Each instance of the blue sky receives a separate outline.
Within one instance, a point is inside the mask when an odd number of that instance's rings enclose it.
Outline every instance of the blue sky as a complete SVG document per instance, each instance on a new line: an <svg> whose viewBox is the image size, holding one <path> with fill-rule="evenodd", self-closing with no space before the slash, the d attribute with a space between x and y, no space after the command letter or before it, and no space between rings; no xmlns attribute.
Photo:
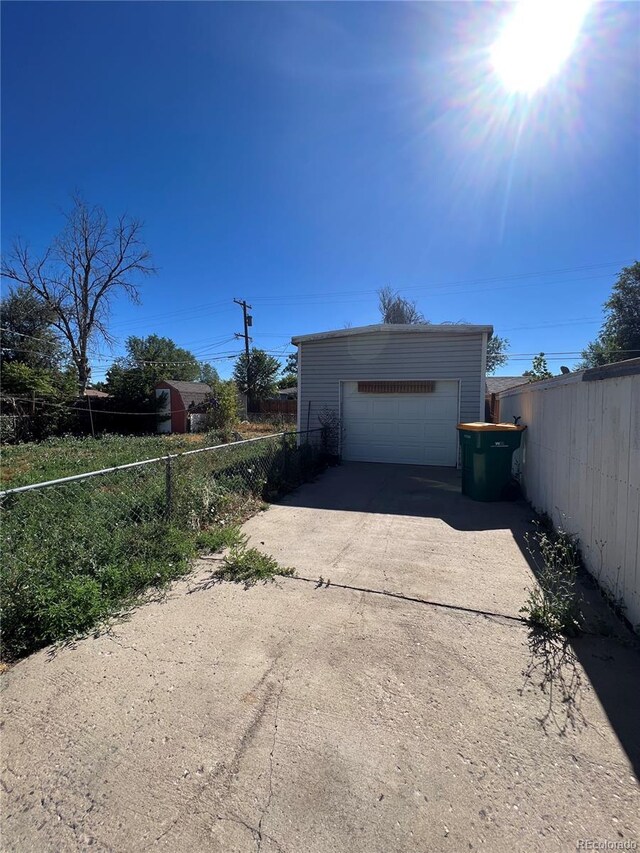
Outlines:
<svg viewBox="0 0 640 853"><path fill-rule="evenodd" d="M640 232L640 118L639 3L599 3L590 12L572 58L547 87L529 99L508 95L488 64L488 50L510 9L505 3L19 3L2 3L2 243L23 234L39 249L61 228L60 212L75 189L114 215L126 210L145 220L145 236L160 273L143 284L141 308L120 299L113 308L112 329L122 343L128 334L164 334L214 363L227 376L233 362L220 356L240 350L232 335L241 329L241 313L232 298L246 298L253 306L255 345L285 354L291 335L377 322L376 289L389 284L416 301L429 319L492 323L497 333L509 337L514 358L500 373L521 374L531 362L520 353L577 353L598 331L603 303L621 266L637 258ZM108 360L96 358L93 379L102 379ZM576 359L567 354L550 363L555 369Z"/></svg>

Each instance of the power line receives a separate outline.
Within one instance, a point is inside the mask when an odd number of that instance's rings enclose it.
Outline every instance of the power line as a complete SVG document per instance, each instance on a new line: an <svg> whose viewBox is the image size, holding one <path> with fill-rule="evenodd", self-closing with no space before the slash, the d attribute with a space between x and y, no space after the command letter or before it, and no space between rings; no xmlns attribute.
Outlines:
<svg viewBox="0 0 640 853"><path fill-rule="evenodd" d="M152 322L167 318L171 319L174 318L188 319L185 314L197 316L201 316L206 309L214 308L225 305L228 306L228 300L222 300L212 303L205 303L187 306L170 311L151 315L147 315L143 318L139 318L117 322L112 324L112 328L132 328L139 325L139 321L146 322ZM220 314L229 312L234 309L227 307L222 310L211 313Z"/></svg>
<svg viewBox="0 0 640 853"><path fill-rule="evenodd" d="M452 282L438 282L422 285L412 285L402 288L403 292L407 290L436 290L507 281L514 281L530 278L556 275L622 266L627 263L631 263L633 259L615 261L538 271L481 278L462 279ZM177 318L187 319L185 315L201 317L206 310L219 307L223 310L210 312L209 316L229 312L231 308L221 308L228 304L225 299L214 302L203 303L156 314L133 320L113 323L112 328L116 329L131 328L157 320ZM323 292L322 297L312 294L307 297L295 292L287 292L275 293L269 296L254 295L254 300L262 303L277 304L279 300L285 300L284 304L296 304L285 301L292 296L301 304L305 298L326 300L329 296L369 295L377 293L377 288L351 291L333 291ZM592 279L588 278L572 280L576 282ZM592 277L601 278L604 274Z"/></svg>
<svg viewBox="0 0 640 853"><path fill-rule="evenodd" d="M499 276L470 279L462 279L451 282L438 282L421 285L413 285L401 288L403 292L410 290L438 290L473 285L512 281L518 281L526 279L555 275L562 275L567 273L589 271L595 269L621 265L630 261L603 263L561 268L543 271L530 272ZM321 294L309 294L307 298L325 300L329 297L338 296L367 295L377 293L378 288L347 291L325 291ZM274 303L278 300L292 296L298 299L304 299L305 295L297 293L281 293L266 297L257 295L253 298L257 301ZM593 278L600 278L605 274L601 274ZM576 280L591 280L590 278Z"/></svg>
<svg viewBox="0 0 640 853"><path fill-rule="evenodd" d="M146 365L167 366L190 366L194 365L194 361L164 361L142 360L134 359L132 366ZM206 358L210 361L223 360L236 357L241 354L235 351L215 356L209 356ZM17 348L12 348L2 347L1 350L7 352L14 352L33 353L41 355L48 355L48 353L40 351ZM92 360L113 364L118 360L103 354L91 355ZM126 357L121 358L126 359Z"/></svg>
<svg viewBox="0 0 640 853"><path fill-rule="evenodd" d="M274 299L270 301L259 299L254 300L264 307L299 306L324 305L329 297L333 304L351 304L370 300L370 294L378 291L364 291L356 298L348 298L348 292L344 290L343 294L339 293L313 294L306 297L301 295L295 299ZM601 275L564 280L540 281L507 284L498 286L456 290L452 290L447 293L443 293L436 287L430 288L426 286L422 289L436 291L438 295L445 298L471 294L480 295L490 292L528 288L535 287L539 288L552 286L557 287L581 283L601 278ZM339 298L344 294L346 298Z"/></svg>

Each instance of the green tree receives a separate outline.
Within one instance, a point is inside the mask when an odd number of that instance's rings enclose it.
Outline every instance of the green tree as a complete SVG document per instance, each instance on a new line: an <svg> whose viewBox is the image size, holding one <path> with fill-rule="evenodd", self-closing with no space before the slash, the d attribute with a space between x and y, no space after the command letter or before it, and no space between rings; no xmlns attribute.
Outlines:
<svg viewBox="0 0 640 853"><path fill-rule="evenodd" d="M283 375L277 384L280 389L293 387L297 384L298 374L298 354L297 350L295 352L289 353L283 370Z"/></svg>
<svg viewBox="0 0 640 853"><path fill-rule="evenodd" d="M280 364L278 360L264 351L255 347L250 350L248 362L245 352L238 358L234 367L233 378L240 392L246 395L250 405L273 394L277 388L276 377L280 370Z"/></svg>
<svg viewBox="0 0 640 853"><path fill-rule="evenodd" d="M532 363L532 368L529 370L524 372L523 376L528 377L530 382L551 378L553 377L553 373L549 370L545 356L543 352L533 358Z"/></svg>
<svg viewBox="0 0 640 853"><path fill-rule="evenodd" d="M107 325L111 301L122 292L135 302L139 301L138 277L154 273L149 252L141 239L142 223L122 215L110 224L106 213L101 207L89 205L77 195L66 218L65 228L39 258L33 255L27 243L18 239L2 264L2 276L29 290L48 307L53 317L53 325L66 341L76 370L79 393L83 393L90 379L89 344L99 338L110 341Z"/></svg>
<svg viewBox="0 0 640 853"><path fill-rule="evenodd" d="M389 324L420 324L428 322L418 308L416 302L401 297L399 293L390 287L384 287L378 291L378 306L381 317L382 323Z"/></svg>
<svg viewBox="0 0 640 853"><path fill-rule="evenodd" d="M608 299L604 304L605 320L598 336L582 353L583 360L579 367L594 367L614 362L640 357L640 261L622 269Z"/></svg>
<svg viewBox="0 0 640 853"><path fill-rule="evenodd" d="M198 381L210 385L212 388L221 380L217 371L211 364L204 362L200 362L200 372L198 377Z"/></svg>
<svg viewBox="0 0 640 853"><path fill-rule="evenodd" d="M228 430L237 423L239 412L238 388L233 380L224 381L219 379L212 384L212 393L206 398L206 423L208 429L217 430Z"/></svg>
<svg viewBox="0 0 640 853"><path fill-rule="evenodd" d="M21 286L11 291L0 303L0 318L2 346L1 359L3 364L16 362L20 362L32 368L50 370L58 369L61 365L64 353L58 336L53 328L54 314L48 306L26 287Z"/></svg>
<svg viewBox="0 0 640 853"><path fill-rule="evenodd" d="M65 365L64 350L52 326L52 313L28 288L20 287L7 294L0 304L0 324L2 328L2 349L0 353L0 388L4 418L2 423L3 441L39 440L72 428L74 421L73 403L77 387L73 379L73 372Z"/></svg>
<svg viewBox="0 0 640 853"><path fill-rule="evenodd" d="M509 343L508 339L494 335L488 340L487 347L486 373L493 374L497 368L507 363L509 359L506 353L509 347Z"/></svg>
<svg viewBox="0 0 640 853"><path fill-rule="evenodd" d="M114 397L117 404L129 411L154 411L156 406L154 388L157 383L163 380L197 381L201 375L201 365L191 352L178 346L169 338L153 334L146 337L130 336L126 342L127 355L116 360L107 373L106 381L107 391Z"/></svg>

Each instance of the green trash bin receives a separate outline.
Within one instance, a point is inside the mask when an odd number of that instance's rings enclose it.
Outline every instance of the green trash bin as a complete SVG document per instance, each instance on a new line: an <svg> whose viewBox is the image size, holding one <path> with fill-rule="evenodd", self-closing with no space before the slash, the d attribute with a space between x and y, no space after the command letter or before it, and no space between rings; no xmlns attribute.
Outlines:
<svg viewBox="0 0 640 853"><path fill-rule="evenodd" d="M522 433L527 427L514 424L497 424L476 422L458 424L462 463L462 493L477 501L498 501L508 499L508 489L511 482L512 456L514 451L520 447Z"/></svg>

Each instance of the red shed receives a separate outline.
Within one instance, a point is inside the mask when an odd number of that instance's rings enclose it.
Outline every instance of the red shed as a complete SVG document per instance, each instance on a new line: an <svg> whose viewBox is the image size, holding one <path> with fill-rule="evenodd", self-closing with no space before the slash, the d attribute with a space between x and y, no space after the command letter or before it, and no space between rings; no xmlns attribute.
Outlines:
<svg viewBox="0 0 640 853"><path fill-rule="evenodd" d="M164 402L158 410L160 415L171 413L169 418L159 419L157 431L161 433L184 433L189 431L189 410L203 402L212 391L210 385L200 382L165 380L156 384L155 391L157 399L164 393L165 397Z"/></svg>

